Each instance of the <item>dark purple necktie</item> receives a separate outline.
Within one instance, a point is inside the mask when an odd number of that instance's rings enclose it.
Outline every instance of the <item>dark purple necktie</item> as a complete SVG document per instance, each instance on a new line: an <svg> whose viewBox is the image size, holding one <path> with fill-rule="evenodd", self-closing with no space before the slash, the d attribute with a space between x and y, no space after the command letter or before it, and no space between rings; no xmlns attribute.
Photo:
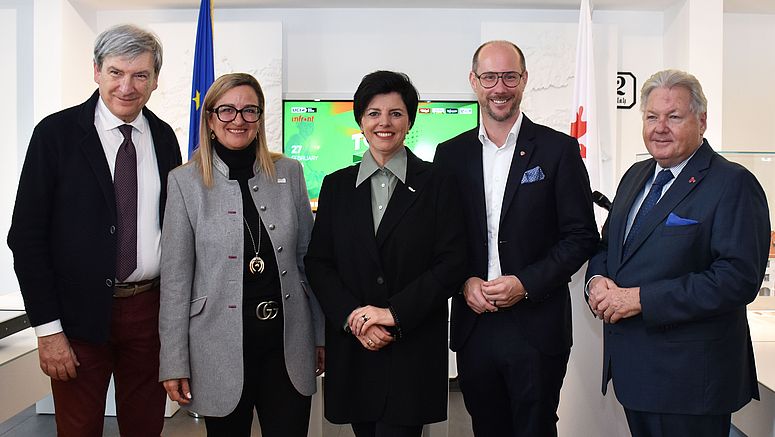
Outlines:
<svg viewBox="0 0 775 437"><path fill-rule="evenodd" d="M645 218L652 209L658 202L661 196L664 185L668 183L674 176L670 170L664 169L658 173L652 185L635 217L632 225L624 243L624 257L628 254L631 248L632 243L639 232Z"/></svg>
<svg viewBox="0 0 775 437"><path fill-rule="evenodd" d="M116 158L114 176L114 187L116 200L117 222L117 244L116 279L123 283L136 268L137 264L137 167L136 150L132 140L132 125L125 124L118 127L124 138L119 148Z"/></svg>

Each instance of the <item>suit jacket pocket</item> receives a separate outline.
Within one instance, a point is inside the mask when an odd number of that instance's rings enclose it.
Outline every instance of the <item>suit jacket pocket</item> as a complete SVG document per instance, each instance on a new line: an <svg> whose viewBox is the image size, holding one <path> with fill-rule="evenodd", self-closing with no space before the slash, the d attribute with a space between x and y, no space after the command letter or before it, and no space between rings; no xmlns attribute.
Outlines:
<svg viewBox="0 0 775 437"><path fill-rule="evenodd" d="M662 232L662 236L672 236L687 235L691 235L696 233L700 227L699 223L695 224L678 226L664 226Z"/></svg>
<svg viewBox="0 0 775 437"><path fill-rule="evenodd" d="M190 302L190 309L189 316L190 318L199 315L204 309L207 298L207 296L204 296L194 299Z"/></svg>
<svg viewBox="0 0 775 437"><path fill-rule="evenodd" d="M710 321L703 321L676 325L667 327L666 337L669 342L700 342L715 341L721 339L728 330L728 324Z"/></svg>

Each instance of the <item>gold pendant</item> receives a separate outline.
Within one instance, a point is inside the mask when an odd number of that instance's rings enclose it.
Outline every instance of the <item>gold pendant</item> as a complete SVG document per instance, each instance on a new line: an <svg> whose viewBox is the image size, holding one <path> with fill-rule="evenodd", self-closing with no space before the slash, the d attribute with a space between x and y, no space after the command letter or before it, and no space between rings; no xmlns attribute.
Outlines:
<svg viewBox="0 0 775 437"><path fill-rule="evenodd" d="M259 273L259 274L263 273L265 265L265 264L262 258L258 256L255 256L250 260L249 265L249 271L253 274Z"/></svg>

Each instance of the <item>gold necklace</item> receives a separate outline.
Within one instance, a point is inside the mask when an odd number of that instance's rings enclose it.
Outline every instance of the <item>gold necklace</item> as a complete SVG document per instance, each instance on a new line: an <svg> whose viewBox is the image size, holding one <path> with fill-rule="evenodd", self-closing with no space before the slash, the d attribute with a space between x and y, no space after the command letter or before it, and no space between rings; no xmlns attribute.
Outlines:
<svg viewBox="0 0 775 437"><path fill-rule="evenodd" d="M259 256L261 245L261 241L260 218L259 219L258 244L257 248L253 237L252 232L248 223L243 215L243 220L248 231L251 241L255 255L249 262L248 265L249 271L253 274L259 273L259 274L263 273L265 266L264 260Z"/></svg>

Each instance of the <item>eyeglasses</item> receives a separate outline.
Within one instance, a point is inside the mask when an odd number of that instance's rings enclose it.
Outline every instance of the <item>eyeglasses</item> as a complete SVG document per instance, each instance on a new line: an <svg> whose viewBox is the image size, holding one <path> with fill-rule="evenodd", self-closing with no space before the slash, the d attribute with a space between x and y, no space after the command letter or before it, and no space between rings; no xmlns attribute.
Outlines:
<svg viewBox="0 0 775 437"><path fill-rule="evenodd" d="M523 74L515 71L508 71L506 72L485 72L479 75L474 73L482 87L488 89L495 87L500 79L507 88L515 88L521 80Z"/></svg>
<svg viewBox="0 0 775 437"><path fill-rule="evenodd" d="M220 121L225 123L234 121L239 113L241 114L244 121L248 123L254 123L258 121L263 111L260 107L251 105L240 109L238 109L230 105L221 105L209 111L211 113L215 113L217 117Z"/></svg>

